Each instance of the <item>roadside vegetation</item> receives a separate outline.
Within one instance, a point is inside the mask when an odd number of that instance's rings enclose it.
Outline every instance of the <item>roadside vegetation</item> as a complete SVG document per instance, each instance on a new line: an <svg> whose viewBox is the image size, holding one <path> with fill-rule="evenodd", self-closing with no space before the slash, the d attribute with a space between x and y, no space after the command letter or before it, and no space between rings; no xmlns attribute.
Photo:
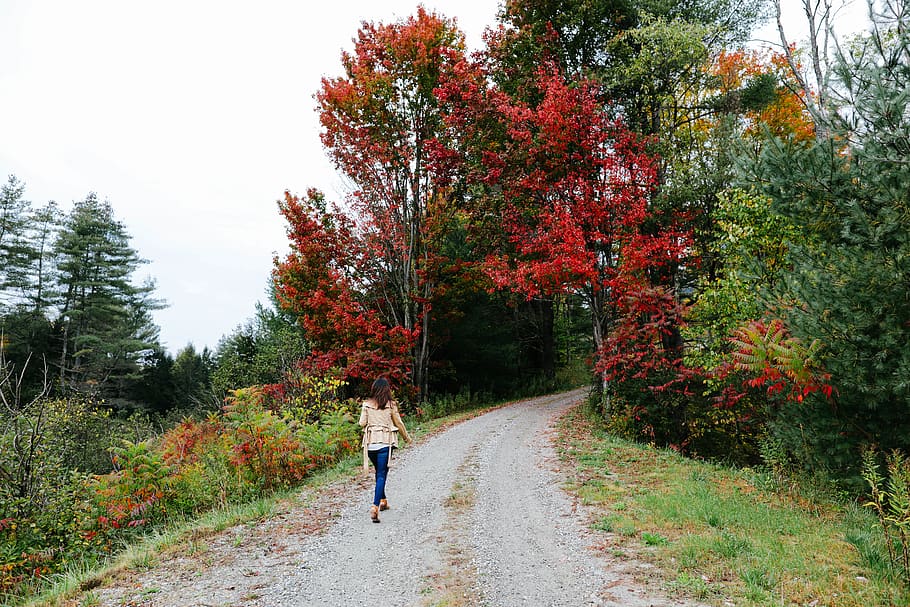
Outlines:
<svg viewBox="0 0 910 607"><path fill-rule="evenodd" d="M294 481L272 476L272 490L239 491L238 495L209 507L199 504L195 511L168 509L164 515L167 504L160 504L161 513L157 524L120 525L126 532L122 534L108 534L104 545L100 549L91 547L76 554L39 578L18 587L16 594L0 595L4 605L21 605L29 607L91 604L94 589L113 579L122 571L152 568L171 552L191 553L194 547L205 543L206 539L227 529L255 523L309 503L322 488L339 480L343 481L359 473L361 464L359 443L336 450L334 458L322 458L320 465L311 467L303 477ZM450 399L440 405L443 415L414 415L407 419L412 436L418 440L451 425L497 406L464 399ZM358 433L356 424L343 422L344 430L334 438ZM215 483L214 474L197 470L193 473L201 477L207 474L209 483ZM224 466L224 472L233 477L239 470ZM174 471L172 482L179 482L179 473ZM131 482L135 485L137 477L133 476ZM324 431L323 438L332 436ZM152 468L146 471L153 477Z"/></svg>
<svg viewBox="0 0 910 607"><path fill-rule="evenodd" d="M596 548L614 559L640 559L657 566L646 573L651 583L657 577L665 589L717 606L765 606L888 607L906 605L910 599L901 562L891 560L882 526L866 503L834 492L828 479L796 478L780 471L734 467L686 458L676 452L623 439L605 432L595 416L579 407L562 420L560 430L561 455L573 465L568 489L593 510L590 525L597 539Z"/></svg>

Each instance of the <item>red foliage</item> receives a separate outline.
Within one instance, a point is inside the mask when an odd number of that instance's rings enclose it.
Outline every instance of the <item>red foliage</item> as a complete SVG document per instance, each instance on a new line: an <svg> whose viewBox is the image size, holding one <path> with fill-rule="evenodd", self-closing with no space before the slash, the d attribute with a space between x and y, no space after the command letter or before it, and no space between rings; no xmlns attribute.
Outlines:
<svg viewBox="0 0 910 607"><path fill-rule="evenodd" d="M699 370L685 366L677 351L664 348L665 339L682 324L683 309L668 288L644 288L630 293L623 298L618 319L599 353L596 368L607 381L627 382L633 380L645 380L649 389L655 392L673 391L689 395L690 380L697 378L701 375Z"/></svg>
<svg viewBox="0 0 910 607"><path fill-rule="evenodd" d="M163 460L166 464L179 466L194 462L198 459L197 446L206 444L223 431L223 426L219 419L215 418L204 421L188 419L181 422L162 436L160 448Z"/></svg>
<svg viewBox="0 0 910 607"><path fill-rule="evenodd" d="M322 373L333 367L342 368L346 378L368 379L382 374L400 382L406 377L410 367L409 351L419 332L397 327L387 327L374 309L370 309L361 301L355 288L360 246L353 235L353 227L349 219L337 209L327 210L321 194L311 189L304 201L288 193L279 208L290 226L288 232L292 250L284 260L276 259L273 275L278 299L282 306L296 313L313 346L312 353L305 363L311 369Z"/></svg>
<svg viewBox="0 0 910 607"><path fill-rule="evenodd" d="M334 213L335 225L323 233L338 240L336 244L317 243L320 254L306 248L292 233L298 258L284 263L279 273L286 302L303 313L305 329L313 332L320 349L309 360L317 372L339 364L345 367L347 377L361 378L383 373L401 381L408 372L419 389L425 388L430 351L428 330L430 309L438 296L435 275L439 259L435 238L443 219L448 193L446 180L438 178L431 156L431 148L439 152L446 147L437 142L441 125L434 90L440 77L464 56L464 40L454 23L419 6L416 15L391 24L363 23L354 42L354 51L343 55L344 76L324 79L317 98L324 145L337 166L358 188L348 200L351 220ZM316 270L328 271L316 289L302 297L289 291L297 289L291 275L297 272L313 275ZM287 203L283 212L290 222L312 232L306 220Z"/></svg>
<svg viewBox="0 0 910 607"><path fill-rule="evenodd" d="M494 285L532 297L577 292L585 295L594 318L595 342L603 355L609 350L601 348L612 317L622 311L626 297L644 297L684 255L689 238L687 231L664 220L657 221L649 200L658 184L656 159L646 151L646 143L609 114L600 101L596 84L584 81L570 84L553 66L544 66L537 75L535 103L521 102L490 86L481 65L462 62L437 93L448 109L447 125L461 136L460 167L467 180L486 185L492 192L501 192L501 200L487 200L473 211L492 251L484 266ZM670 308L647 314L670 314ZM652 303L668 303L661 296Z"/></svg>
<svg viewBox="0 0 910 607"><path fill-rule="evenodd" d="M656 235L643 228L650 216L649 199L657 184L657 163L637 136L607 114L598 99L596 86L588 81L570 85L554 68L540 70L537 84L542 98L535 106L511 99L499 91L486 89L476 67L461 64L458 81L448 82L439 94L456 109L448 116L449 124L469 131L497 120L506 137L496 148L483 151L474 177L502 189L501 223L513 251L491 256L487 261L488 273L497 285L531 296L583 290L616 292L616 300L632 286L642 285L645 271L678 261L683 253L686 235L683 230L665 230Z"/></svg>
<svg viewBox="0 0 910 607"><path fill-rule="evenodd" d="M829 383L830 377L815 360L820 344L816 342L807 347L791 336L781 320L772 319L768 321L753 321L739 328L731 339L735 347L730 362L718 368L715 372L718 378L725 378L737 372L747 374L741 383L743 389L763 389L770 398L778 394L791 401L802 402L805 397L815 392L823 393L827 399L832 399L837 389ZM743 391L730 387L721 396L722 402L728 399L734 403L744 395Z"/></svg>

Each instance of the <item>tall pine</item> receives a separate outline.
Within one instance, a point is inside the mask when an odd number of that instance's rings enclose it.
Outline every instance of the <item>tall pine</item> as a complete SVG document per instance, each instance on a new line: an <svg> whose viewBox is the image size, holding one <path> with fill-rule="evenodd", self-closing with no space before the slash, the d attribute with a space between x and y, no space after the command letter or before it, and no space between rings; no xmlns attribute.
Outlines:
<svg viewBox="0 0 910 607"><path fill-rule="evenodd" d="M149 281L137 286L132 282L133 273L145 262L129 244L130 238L123 224L115 219L111 205L101 201L92 192L84 200L76 203L67 217L55 243L61 300L59 321L63 338L59 362L59 377L64 386L113 398L123 397L129 381L138 379L140 359L157 345L158 329L152 321L151 312L162 305L151 296L155 285Z"/></svg>
<svg viewBox="0 0 910 607"><path fill-rule="evenodd" d="M27 279L31 256L26 236L32 204L24 197L25 185L14 176L10 175L7 182L0 189L0 302L5 312L16 304L21 302L23 287Z"/></svg>
<svg viewBox="0 0 910 607"><path fill-rule="evenodd" d="M789 244L792 270L784 288L776 294L781 312L794 334L807 343L818 338L824 345L824 364L838 393L828 402L822 396L787 405L778 416L774 431L793 451L808 456L810 466L823 465L839 473L856 471L862 446L874 445L882 449L910 449L910 212L910 42L908 4L902 0L889 5L895 12L877 16L872 33L856 44L848 56L840 57L837 72L846 104L830 126L830 138L807 145L778 140L765 148L751 175L773 202L773 209L798 225L805 237Z"/></svg>

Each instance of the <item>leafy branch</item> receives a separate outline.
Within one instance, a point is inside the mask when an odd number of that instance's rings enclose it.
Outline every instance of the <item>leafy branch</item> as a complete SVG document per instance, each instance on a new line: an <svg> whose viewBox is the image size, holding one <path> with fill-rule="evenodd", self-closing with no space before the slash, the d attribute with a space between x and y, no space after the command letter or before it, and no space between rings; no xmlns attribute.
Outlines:
<svg viewBox="0 0 910 607"><path fill-rule="evenodd" d="M830 399L836 389L828 382L830 375L824 371L818 360L823 346L819 340L813 340L807 347L798 339L791 336L781 320L774 319L769 322L753 321L737 329L730 340L736 349L732 352L733 368L751 375L744 383L753 388L765 386L769 396L789 390L788 397L800 402L811 392L821 391Z"/></svg>

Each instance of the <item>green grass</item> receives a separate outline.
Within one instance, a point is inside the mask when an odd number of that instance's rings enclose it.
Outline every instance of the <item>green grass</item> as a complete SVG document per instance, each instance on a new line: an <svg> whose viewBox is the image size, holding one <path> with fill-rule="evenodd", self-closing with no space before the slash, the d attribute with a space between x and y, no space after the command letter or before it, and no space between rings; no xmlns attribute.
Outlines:
<svg viewBox="0 0 910 607"><path fill-rule="evenodd" d="M910 593L893 577L873 515L856 505L831 499L810 499L793 492L774 492L761 474L687 459L676 454L605 435L579 410L567 415L560 427L563 456L575 464L575 477L568 487L597 512L592 528L603 533L602 540L604 550L646 560L657 566L666 592L684 594L716 606L771 607L813 605L829 607L885 607L910 605Z"/></svg>

